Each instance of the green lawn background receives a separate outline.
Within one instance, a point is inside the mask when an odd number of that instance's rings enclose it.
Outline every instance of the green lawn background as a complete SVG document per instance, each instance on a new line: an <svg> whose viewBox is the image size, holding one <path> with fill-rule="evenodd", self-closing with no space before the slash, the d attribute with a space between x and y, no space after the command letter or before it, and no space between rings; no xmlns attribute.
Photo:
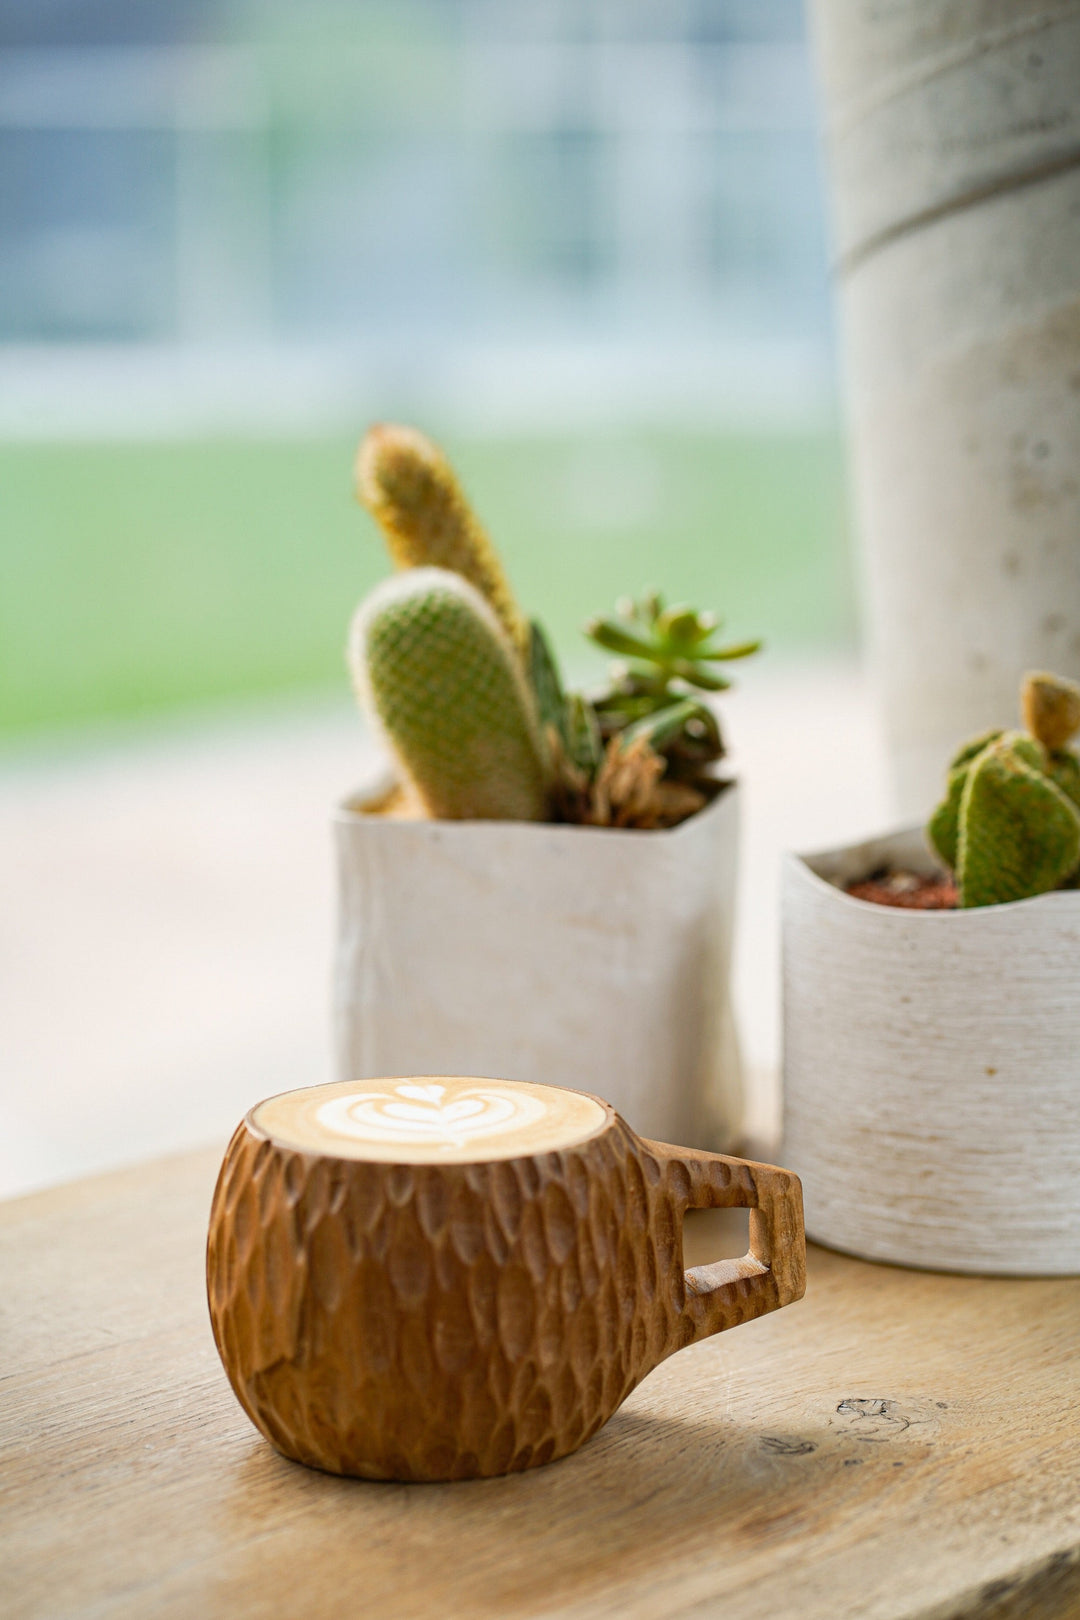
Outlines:
<svg viewBox="0 0 1080 1620"><path fill-rule="evenodd" d="M388 569L373 526L351 499L352 440L0 445L0 734L8 736L108 717L129 717L263 694L347 690L341 651L355 601ZM579 677L598 668L579 633L583 618L648 585L722 614L734 636L762 633L774 654L789 655L852 644L854 628L839 445L831 434L698 435L670 432L611 437L468 439L447 443L476 505L497 542L523 605L546 622L570 672Z"/></svg>

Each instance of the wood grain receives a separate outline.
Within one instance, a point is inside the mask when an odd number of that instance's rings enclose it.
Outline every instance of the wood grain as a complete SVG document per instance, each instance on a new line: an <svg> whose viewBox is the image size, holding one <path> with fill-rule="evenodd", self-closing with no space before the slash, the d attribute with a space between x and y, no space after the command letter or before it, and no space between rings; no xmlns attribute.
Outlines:
<svg viewBox="0 0 1080 1620"><path fill-rule="evenodd" d="M339 1480L284 1461L258 1436L236 1403L215 1354L204 1300L204 1237L221 1147L0 1206L3 1384L0 1399L0 1611L7 1620L192 1620L460 1616L473 1620L724 1615L727 1620L956 1620L1042 1620L1077 1614L1080 1501L1076 1483L1080 1432L1080 1281L959 1278L892 1270L812 1250L807 1297L796 1306L688 1349L653 1372L587 1447L551 1467L491 1481L415 1486ZM686 1259L704 1263L716 1238L691 1232Z"/></svg>
<svg viewBox="0 0 1080 1620"><path fill-rule="evenodd" d="M286 1456L333 1473L380 1480L439 1481L496 1476L545 1464L575 1450L596 1433L644 1377L674 1352L801 1298L805 1284L805 1243L798 1178L779 1168L643 1140L607 1105L592 1099L601 1130L559 1148L490 1159L393 1163L338 1154L339 1139L325 1132L326 1151L299 1150L263 1128L268 1103L251 1111L232 1137L214 1193L207 1254L208 1297L215 1341L238 1399L259 1430ZM681 1233L685 1212L694 1207L751 1209L749 1253L729 1261L684 1272ZM555 1092L549 1112L582 1105L582 1094ZM274 1100L279 1112L309 1098L298 1091ZM502 1098L516 1091L512 1082L497 1083Z"/></svg>

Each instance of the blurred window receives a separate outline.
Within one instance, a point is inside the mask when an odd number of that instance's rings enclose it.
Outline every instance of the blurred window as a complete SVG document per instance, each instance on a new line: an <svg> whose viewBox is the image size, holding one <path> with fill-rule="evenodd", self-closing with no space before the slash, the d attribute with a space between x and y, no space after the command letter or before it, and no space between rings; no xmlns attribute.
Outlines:
<svg viewBox="0 0 1080 1620"><path fill-rule="evenodd" d="M178 8L175 40L165 38L169 9L157 4L103 11L101 44L38 43L0 50L0 340L53 342L286 340L425 329L451 337L494 320L514 332L572 330L594 318L602 295L607 333L712 325L822 335L828 319L809 71L797 7L786 3L638 3L444 0L389 7L368 2L349 7ZM2 0L9 19L31 10ZM125 14L134 37L116 39Z"/></svg>

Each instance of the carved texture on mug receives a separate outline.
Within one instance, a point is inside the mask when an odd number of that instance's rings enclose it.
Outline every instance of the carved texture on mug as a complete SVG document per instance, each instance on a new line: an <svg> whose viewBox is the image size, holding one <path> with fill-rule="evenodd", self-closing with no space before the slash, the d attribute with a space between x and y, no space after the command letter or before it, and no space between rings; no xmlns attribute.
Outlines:
<svg viewBox="0 0 1080 1620"><path fill-rule="evenodd" d="M596 1432L648 1372L704 1329L682 1268L680 1226L691 1174L675 1156L662 1162L619 1121L600 1135L560 1151L474 1164L388 1165L307 1155L267 1141L242 1124L232 1139L215 1194L207 1258L213 1330L236 1394L258 1429L284 1454L325 1470L373 1478L450 1479L520 1470L565 1455ZM724 1327L761 1313L746 1281L725 1290ZM718 1184L739 1173L718 1162L711 1171Z"/></svg>

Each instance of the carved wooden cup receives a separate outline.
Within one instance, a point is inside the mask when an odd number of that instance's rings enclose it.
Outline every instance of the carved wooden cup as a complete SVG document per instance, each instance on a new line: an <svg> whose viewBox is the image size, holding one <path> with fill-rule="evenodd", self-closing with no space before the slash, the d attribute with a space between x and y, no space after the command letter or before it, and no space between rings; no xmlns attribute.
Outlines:
<svg viewBox="0 0 1080 1620"><path fill-rule="evenodd" d="M785 1170L641 1139L600 1099L558 1088L464 1077L334 1083L274 1097L251 1110L230 1142L213 1198L207 1260L210 1311L216 1343L236 1395L257 1428L288 1457L333 1473L394 1480L441 1480L497 1475L545 1463L573 1451L598 1430L642 1379L672 1352L800 1298L805 1286L805 1249L800 1182ZM681 1224L687 1208L749 1206L751 1250L745 1257L683 1271Z"/></svg>

